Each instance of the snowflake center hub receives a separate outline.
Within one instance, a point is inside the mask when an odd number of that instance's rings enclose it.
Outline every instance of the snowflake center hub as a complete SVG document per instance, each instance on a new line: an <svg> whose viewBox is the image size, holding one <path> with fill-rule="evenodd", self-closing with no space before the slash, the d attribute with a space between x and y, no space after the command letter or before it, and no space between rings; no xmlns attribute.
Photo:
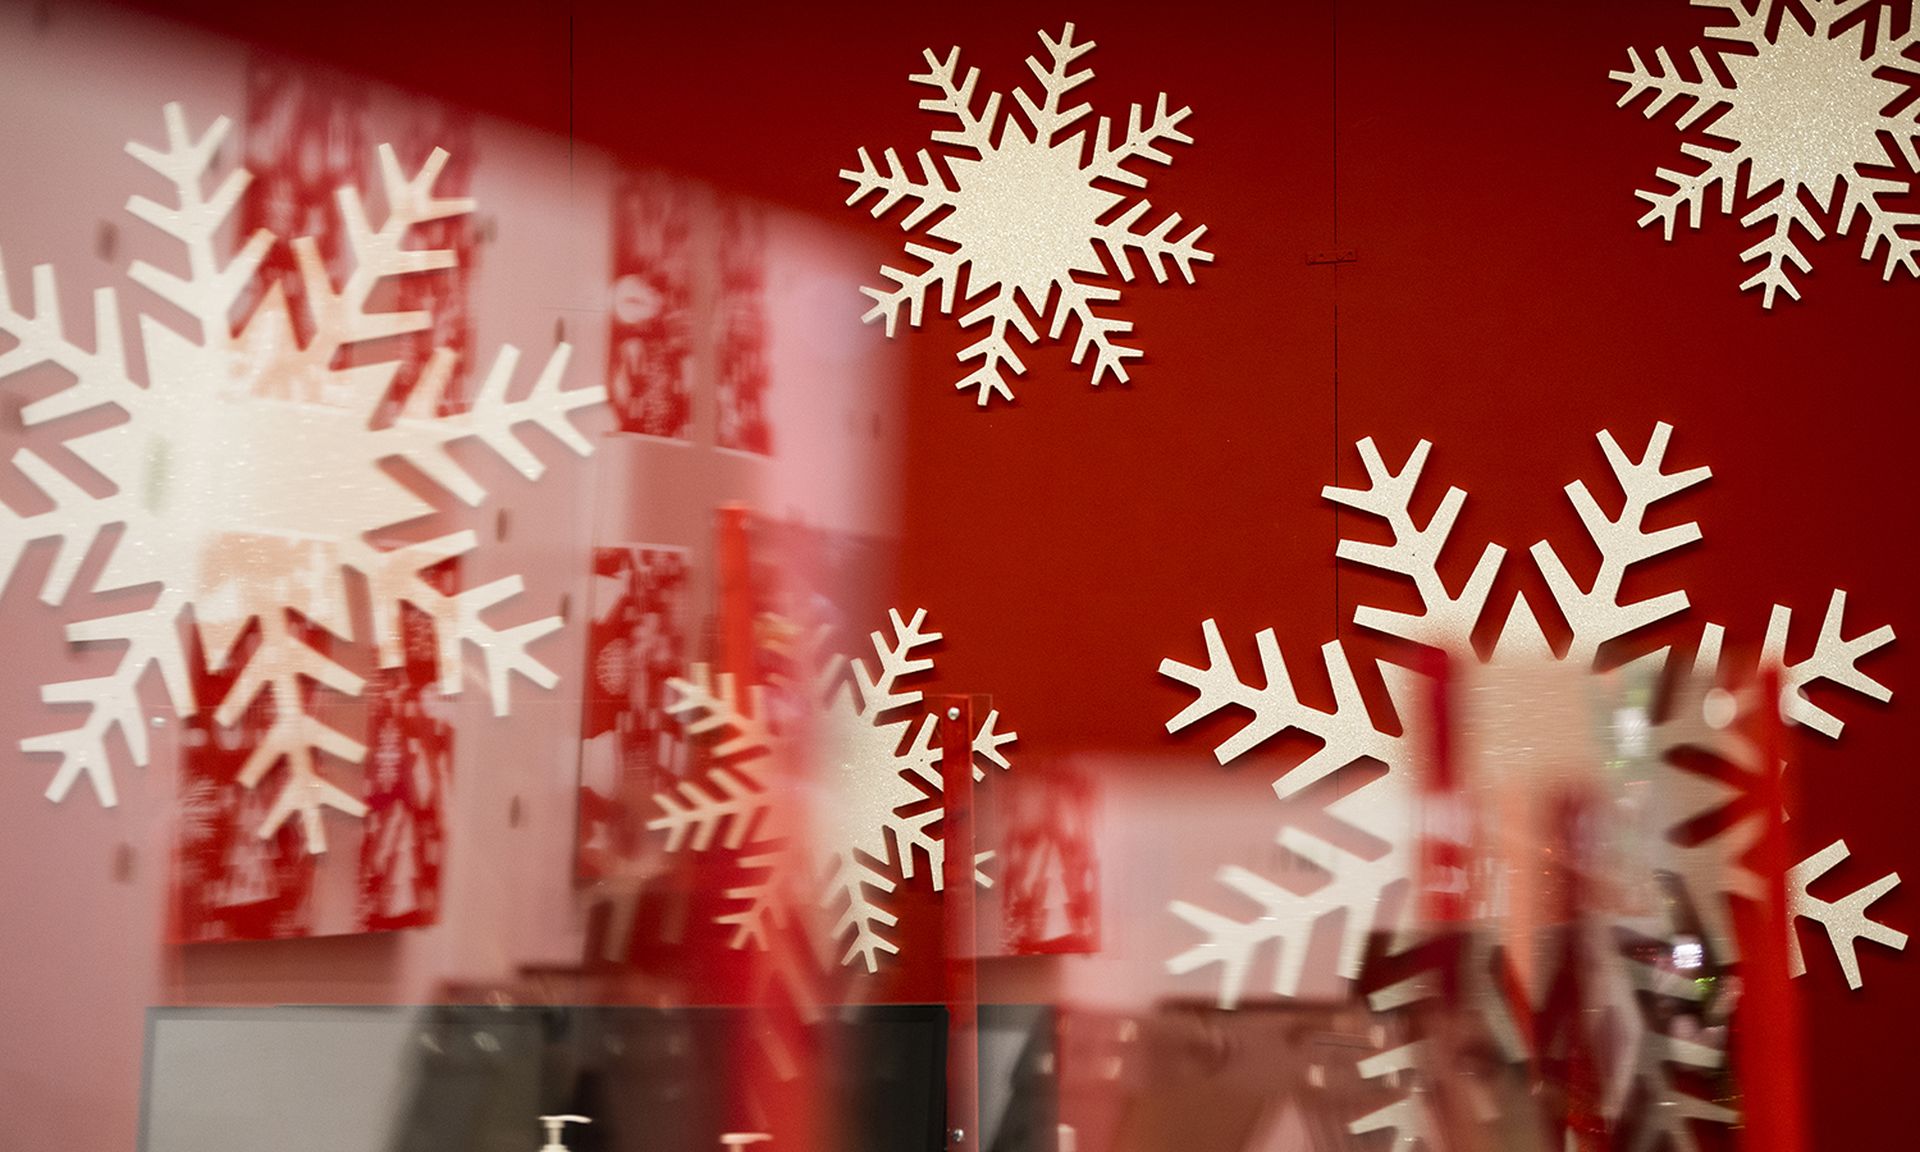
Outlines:
<svg viewBox="0 0 1920 1152"><path fill-rule="evenodd" d="M1850 175L1857 164L1872 163L1885 157L1876 129L1882 110L1900 89L1874 76L1874 62L1862 60L1855 37L1836 39L1807 32L1790 17L1783 21L1777 42L1763 45L1759 55L1724 57L1735 84L1735 99L1711 131L1740 143L1753 161L1750 189L1761 189L1779 181L1806 188L1825 201L1837 178Z"/></svg>
<svg viewBox="0 0 1920 1152"><path fill-rule="evenodd" d="M826 774L814 796L810 832L821 853L827 856L858 850L882 862L890 859L885 830L895 822L895 809L920 797L920 793L899 775L907 762L896 754L901 727L898 723L877 727L847 707L840 707L831 723L830 732L833 771Z"/></svg>
<svg viewBox="0 0 1920 1152"><path fill-rule="evenodd" d="M1071 271L1099 272L1103 269L1094 245L1098 219L1125 197L1093 186L1081 163L1083 132L1053 144L1031 139L1012 121L1008 121L998 146L976 158L949 157L949 166L960 189L953 211L928 230L931 235L956 243L971 266L968 293L996 284L1020 291L1036 309L1043 307L1052 287Z"/></svg>

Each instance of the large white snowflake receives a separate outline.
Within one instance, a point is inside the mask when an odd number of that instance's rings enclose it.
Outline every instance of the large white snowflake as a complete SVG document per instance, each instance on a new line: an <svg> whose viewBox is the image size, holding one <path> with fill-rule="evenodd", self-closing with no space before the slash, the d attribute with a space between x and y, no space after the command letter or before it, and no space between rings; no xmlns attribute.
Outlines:
<svg viewBox="0 0 1920 1152"><path fill-rule="evenodd" d="M1816 242L1823 238L1822 214L1831 212L1836 184L1842 188L1836 230L1845 235L1864 216L1863 259L1872 260L1884 244L1884 277L1890 279L1897 267L1920 276L1918 214L1894 211L1882 199L1910 191L1911 177L1897 170L1903 159L1909 174L1920 166L1913 84L1920 83L1920 64L1905 54L1920 40L1920 5L1913 0L1809 0L1802 5L1778 0L1691 0L1697 6L1724 11L1732 21L1705 30L1713 50L1691 49L1691 67L1683 70L1662 46L1651 68L1630 48L1628 68L1609 75L1628 86L1620 106L1651 92L1643 111L1650 118L1677 103L1679 130L1698 127L1715 142L1683 141L1681 152L1698 163L1692 171L1658 169L1663 188L1635 193L1650 205L1639 225L1660 222L1669 241L1682 214L1698 229L1708 192L1718 188L1720 213L1732 216L1738 197L1754 202L1739 223L1768 229L1768 235L1741 254L1742 261L1762 263L1740 288L1762 288L1764 305L1770 308L1778 290L1799 299L1790 264L1804 274L1812 268L1797 230Z"/></svg>
<svg viewBox="0 0 1920 1152"><path fill-rule="evenodd" d="M870 635L878 667L823 654L818 633L794 662L809 678L806 683L742 688L734 676L695 664L686 679L674 678L669 713L682 717L691 733L713 737L712 753L720 762L702 776L655 795L662 812L648 826L665 833L667 850L704 851L716 845L741 853L742 883L724 894L735 903L715 918L734 929L732 946L764 949L800 908L813 903L833 917L825 938L849 941L839 962L850 965L857 956L874 972L881 954L899 951L887 932L898 920L876 898L915 876L916 852L925 856L933 889L943 888L944 841L930 829L944 817L936 716L902 711L922 702L922 692L899 687L900 681L931 669L932 661L912 654L942 637L923 630L924 609L908 620L891 612L892 640L877 632ZM796 746L795 734L808 728L816 739L797 746L818 749L821 772L812 784L803 835L794 836L792 798L777 787L780 758ZM982 780L985 766L1009 767L1000 748L1016 739L1016 733L997 733L998 711L989 711L972 737L973 775ZM993 853L976 853L976 880L989 883L979 868ZM779 707L779 693L788 693L792 707Z"/></svg>
<svg viewBox="0 0 1920 1152"><path fill-rule="evenodd" d="M448 156L437 149L415 175L404 173L391 147L379 151L386 219L375 227L357 189L339 190L339 216L357 265L343 285L332 284L312 238L292 240L316 335L299 346L284 294L274 286L234 330L233 314L275 237L261 229L224 257L219 237L251 176L238 168L207 189L229 122L223 117L195 137L180 106L166 106L164 145L128 144L127 152L166 182L166 201L133 195L126 209L183 246L175 271L136 261L128 277L179 311L138 317L146 383L130 375L116 292L96 290L91 350L67 337L52 268L34 267L32 312L16 308L0 271L0 330L14 342L0 358L0 381L48 364L65 371L64 384L23 408L25 427L47 431L13 453L12 464L40 490L42 508L0 510L0 582L9 581L28 543L54 542L41 599L63 604L90 551L107 550L91 592L157 587L147 607L67 625L72 643L118 645L110 672L44 687L46 702L87 706L81 726L24 740L24 749L60 758L47 797L59 802L83 776L105 806L117 802L109 749L116 732L137 765L147 764L150 747L138 683L151 667L180 715L210 703L228 726L263 692L271 693L272 724L238 776L249 789L281 766L280 788L258 832L267 837L297 813L310 851L325 851L322 808L364 815L362 802L320 774L320 753L359 764L366 748L315 714L305 684L357 696L363 679L303 638L303 621L344 642L354 639L345 572L365 579L380 664L398 665L404 650L403 605L433 620L443 692L460 691L466 644L477 650L496 713L506 713L511 674L549 688L557 679L528 646L561 625L557 616L501 627L482 616L522 590L518 576L445 593L431 570L478 547L473 531L394 546L373 543L375 536L433 510L385 467L403 459L470 506L486 497L484 485L446 449L455 441L477 439L531 480L544 469L517 429L533 423L582 456L592 448L570 421L573 411L603 401L603 388L560 389L569 347L558 345L523 398L508 397L520 354L503 346L470 408L449 416L437 411L456 357L437 349L395 419L376 419L400 361L366 359L363 343L429 328L431 315L371 308L383 282L452 265L452 251L407 246L413 226L473 211L471 200L436 198L432 187ZM248 627L258 622L259 642L222 700L197 701L188 671L189 617L217 671ZM96 429L79 434L62 434L62 421L77 416Z"/></svg>
<svg viewBox="0 0 1920 1152"><path fill-rule="evenodd" d="M1415 938L1409 896L1415 815L1414 750L1420 746L1419 676L1398 664L1376 661L1399 724L1383 725L1370 716L1341 641L1322 647L1335 705L1329 712L1301 703L1272 630L1256 636L1264 684L1241 678L1213 620L1204 622L1205 667L1164 660L1160 672L1197 690L1198 698L1166 724L1171 732L1233 706L1252 717L1214 750L1223 764L1291 728L1321 740L1322 747L1273 783L1282 801L1298 805L1310 786L1366 760L1386 771L1327 802L1321 812L1359 835L1332 842L1290 811L1277 842L1321 869L1318 887L1288 886L1237 864L1221 868L1217 879L1258 913L1222 912L1181 900L1172 909L1204 937L1167 963L1176 975L1217 965L1219 1002L1229 1008L1245 995L1256 962L1271 945L1279 952L1269 987L1274 994L1295 995L1314 933L1338 922L1337 975L1358 978L1372 934L1387 933L1389 954L1403 950ZM1623 497L1610 515L1581 481L1565 489L1602 559L1584 586L1543 540L1530 553L1573 636L1566 652L1554 653L1524 596L1516 599L1489 657L1490 666L1537 687L1545 669L1596 669L1603 646L1689 609L1683 590L1622 602L1620 592L1627 569L1701 538L1693 522L1650 531L1642 525L1650 506L1708 478L1709 470L1662 471L1671 429L1661 424L1636 462L1605 432L1599 438ZM1645 734L1645 756L1660 767L1661 809L1684 815L1662 831L1656 867L1684 883L1716 960L1738 959L1729 900L1760 895L1760 880L1741 859L1759 834L1760 813L1727 822L1703 842L1682 841L1672 834L1731 803L1738 791L1674 763L1669 752L1692 747L1749 774L1759 771L1759 753L1728 724L1726 698L1714 698L1724 633L1707 622L1671 710ZM1367 488L1326 487L1325 498L1386 522L1391 542L1339 541L1338 557L1409 578L1421 598L1417 613L1356 607L1354 622L1390 636L1471 656L1471 639L1506 551L1489 543L1459 590L1449 589L1437 568L1467 494L1450 488L1424 526L1410 512L1430 447L1422 441L1397 473L1365 439L1358 444L1369 480ZM1685 1115L1731 1120L1731 1115L1670 1087L1666 1064L1712 1067L1719 1055L1645 1027L1638 998L1649 975L1622 956L1621 937L1672 934L1681 925L1603 920L1581 944L1603 983L1598 992L1627 1036L1607 1083L1609 1115L1617 1116L1633 1083L1643 1081L1674 1106L1654 1109L1656 1122L1683 1128ZM1857 667L1858 660L1893 639L1887 627L1849 639L1841 635L1845 593L1834 592L1811 654L1786 662L1791 611L1776 605L1765 633L1759 662L1782 665L1781 711L1788 719L1833 738L1841 735L1842 721L1803 695L1805 686L1821 680L1882 701L1891 694ZM1788 878L1791 911L1826 926L1851 987L1861 983L1852 941L1862 936L1899 949L1906 937L1867 918L1864 906L1899 882L1893 875L1832 904L1806 895L1806 884L1846 855L1838 841L1795 868ZM1527 1059L1526 1030L1515 1019L1530 1010L1486 991L1490 1028L1510 1060ZM1394 1128L1398 1147L1411 1147L1426 1122L1416 1102L1403 1101L1357 1121L1355 1131ZM1661 645L1618 667L1618 675L1652 681L1670 653ZM1384 1011L1422 997L1421 988L1392 987L1373 994L1373 1007ZM1412 1058L1385 1053L1362 1072L1385 1075ZM1468 973L1490 988L1492 959L1481 956Z"/></svg>
<svg viewBox="0 0 1920 1152"><path fill-rule="evenodd" d="M994 92L975 105L976 67L960 76L957 46L943 59L926 49L927 70L910 78L938 94L920 101L920 108L954 118L957 127L932 132L932 140L962 150L943 154L951 183L925 148L916 155L922 178L915 180L890 147L879 167L864 147L858 151L859 167L839 172L855 186L849 206L878 193L871 212L877 219L902 202L912 205L899 221L904 232L926 223L924 234L947 247L908 242L905 251L924 265L916 270L882 267L893 288L861 290L875 302L862 320L882 319L891 337L904 309L910 325L920 325L927 296L937 289L940 314L951 315L958 299L968 307L957 322L963 329L987 324L987 333L957 356L961 362L980 361L955 387L975 389L981 406L995 396L1013 398L1006 372L1025 373L1012 336L1031 344L1041 339L1035 319L1050 319L1046 338L1058 341L1070 322L1078 324L1072 363L1093 352L1092 382L1128 380L1125 362L1143 353L1118 341L1133 325L1095 310L1121 296L1118 288L1077 278L1075 273L1112 279L1095 245L1103 246L1123 282L1134 278L1133 254L1140 254L1160 284L1166 281L1170 261L1191 284L1194 263L1213 259L1198 246L1204 225L1175 236L1181 217L1173 212L1148 230L1134 230L1152 211L1147 199L1128 199L1100 182L1144 189L1148 178L1127 166L1133 160L1171 163L1164 142L1192 143L1179 126L1190 109L1171 111L1162 93L1148 123L1139 104L1131 106L1124 135L1115 143L1109 118L1098 119L1089 154L1085 128L1068 132L1092 110L1086 102L1066 104L1068 95L1092 78L1092 70L1072 68L1095 44L1074 41L1070 22L1056 40L1040 34L1048 59L1026 58L1041 91L1038 99L1022 87L1012 93L1026 121L1000 116L1002 95Z"/></svg>

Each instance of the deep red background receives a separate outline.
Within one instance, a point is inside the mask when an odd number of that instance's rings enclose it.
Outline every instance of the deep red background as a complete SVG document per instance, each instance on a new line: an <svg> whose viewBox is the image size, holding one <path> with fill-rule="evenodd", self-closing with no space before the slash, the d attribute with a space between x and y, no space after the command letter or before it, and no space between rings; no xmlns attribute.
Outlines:
<svg viewBox="0 0 1920 1152"><path fill-rule="evenodd" d="M1336 524L1320 485L1362 476L1351 441L1371 434L1396 465L1420 438L1433 439L1428 507L1450 483L1472 494L1447 560L1457 583L1488 539L1512 551L1489 615L1496 624L1519 589L1560 629L1523 549L1547 537L1583 577L1593 559L1560 486L1578 477L1611 496L1594 433L1610 428L1636 457L1656 420L1675 424L1671 466L1711 465L1715 479L1663 508L1663 521L1698 518L1707 540L1638 572L1627 590L1685 587L1695 604L1680 640L1717 620L1735 643L1758 644L1772 602L1791 604L1804 644L1835 585L1849 590L1849 633L1890 622L1902 639L1866 666L1897 693L1890 707L1842 697L1845 740L1795 746L1802 799L1790 831L1803 851L1845 835L1855 857L1828 880L1843 891L1911 861L1916 617L1910 433L1920 284L1883 284L1850 238L1818 245L1802 302L1763 311L1736 256L1752 239L1723 218L1670 244L1633 224L1655 167L1680 160L1671 112L1656 123L1613 107L1627 46L1690 48L1704 17L1676 0L1573 3L1335 3L853 5L412 5L336 0L323 17L291 6L167 4L218 29L419 88L821 214L835 214L856 146L919 148L933 123L907 79L925 48L958 45L991 90L1026 80L1020 60L1070 17L1097 45L1087 97L1109 116L1167 90L1198 142L1151 176L1152 202L1210 227L1198 286L1133 287L1121 309L1149 352L1129 387L1090 389L1061 346L1034 351L1016 403L982 412L951 387L962 335L938 320L907 339L912 373L901 603L929 605L950 640L937 690L991 690L1033 757L1066 750L1171 748L1161 726L1187 695L1154 672L1162 656L1200 660L1199 621L1213 615L1245 661L1256 629L1272 626L1314 690L1312 654L1359 602L1393 603L1405 590L1332 561ZM1864 991L1848 992L1825 943L1804 929L1812 973L1798 984L1808 1011L1817 1147L1890 1147L1906 1141L1920 997L1913 956L1863 944ZM1879 918L1911 929L1920 909L1910 883L1875 905ZM1308 251L1349 247L1355 264L1308 266ZM1178 745L1209 748L1225 727L1201 728ZM1236 769L1271 775L1271 754ZM840 208L845 223L891 229Z"/></svg>

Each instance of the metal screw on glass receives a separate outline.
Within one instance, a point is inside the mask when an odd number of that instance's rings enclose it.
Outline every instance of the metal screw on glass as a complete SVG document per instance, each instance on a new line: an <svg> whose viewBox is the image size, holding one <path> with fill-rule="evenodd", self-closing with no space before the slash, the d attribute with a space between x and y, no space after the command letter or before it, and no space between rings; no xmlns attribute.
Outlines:
<svg viewBox="0 0 1920 1152"><path fill-rule="evenodd" d="M949 1135L949 1141L951 1145L957 1146L965 1142L965 1133L963 1129L957 1127L950 1130ZM953 710L957 715L957 709Z"/></svg>
<svg viewBox="0 0 1920 1152"><path fill-rule="evenodd" d="M949 707L947 714L947 719L951 721L958 721L960 714L958 707Z"/></svg>

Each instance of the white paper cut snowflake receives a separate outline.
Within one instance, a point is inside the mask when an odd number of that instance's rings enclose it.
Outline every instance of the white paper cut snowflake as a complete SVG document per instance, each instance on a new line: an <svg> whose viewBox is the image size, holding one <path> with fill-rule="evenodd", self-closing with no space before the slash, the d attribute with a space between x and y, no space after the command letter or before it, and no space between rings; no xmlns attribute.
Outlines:
<svg viewBox="0 0 1920 1152"><path fill-rule="evenodd" d="M935 716L900 712L922 700L922 692L898 687L902 680L931 669L932 660L911 655L942 637L923 630L924 609L908 620L891 612L893 639L872 633L877 673L861 660L821 655L818 635L798 663L810 672L810 683L790 686L800 707L783 711L760 685L742 689L734 676L695 664L687 678L668 681L675 696L666 711L683 718L691 734L713 736L712 753L720 762L701 777L655 795L661 813L648 826L665 834L667 851L742 850L743 883L725 893L736 904L715 919L734 928L733 947L766 949L773 933L795 919L795 908L813 903L834 919L823 934L832 941L849 941L839 963L862 959L870 972L878 969L879 954L899 951L887 932L898 920L876 898L915 876L916 852L925 854L933 889L943 888L944 843L930 828L942 819L941 780ZM777 759L791 747L795 729L813 726L824 771L813 786L803 837L793 836L791 797L778 794ZM984 779L984 765L1010 766L1000 750L1018 734L997 732L998 711L989 711L971 741L974 778ZM993 854L976 853L976 881L990 883L979 867Z"/></svg>
<svg viewBox="0 0 1920 1152"><path fill-rule="evenodd" d="M1823 240L1822 214L1831 213L1836 183L1842 188L1835 230L1845 235L1865 216L1863 259L1872 260L1884 244L1883 277L1890 279L1897 267L1919 276L1920 214L1894 211L1882 199L1907 193L1912 182L1897 167L1920 168L1920 128L1908 85L1920 80L1920 63L1905 55L1920 39L1920 4L1912 0L1807 0L1802 13L1775 0L1761 0L1754 12L1744 0L1693 0L1694 5L1726 12L1732 21L1705 30L1713 49L1692 48L1690 68L1678 65L1663 46L1650 67L1630 48L1627 68L1609 74L1627 86L1621 107L1650 92L1644 112L1651 119L1671 104L1679 107L1678 129L1700 128L1714 143L1686 140L1680 145L1693 170L1658 169L1663 188L1635 193L1651 207L1638 221L1643 227L1658 221L1669 241L1683 212L1689 227L1698 228L1708 194L1717 189L1720 213L1731 216L1739 199L1755 203L1739 220L1743 227L1765 226L1769 234L1740 255L1743 262L1762 264L1740 287L1761 289L1768 309L1779 291L1799 299L1791 268L1812 270L1802 239ZM1896 7L1906 8L1905 21L1894 21Z"/></svg>
<svg viewBox="0 0 1920 1152"><path fill-rule="evenodd" d="M882 320L892 337L903 309L911 326L920 326L926 300L937 288L939 313L950 316L958 300L966 309L957 321L962 329L987 324L986 334L958 354L960 362L980 361L955 387L975 389L980 406L996 396L1013 399L1007 375L1026 372L1012 337L1034 344L1041 339L1036 320L1048 320L1047 339L1060 340L1070 321L1078 325L1072 360L1078 366L1093 351L1092 383L1128 380L1125 361L1143 355L1140 349L1117 342L1133 325L1096 311L1121 296L1117 286L1085 282L1086 275L1111 279L1095 245L1103 246L1123 282L1134 280L1133 254L1141 256L1159 284L1167 281L1169 262L1192 284L1193 265L1213 258L1198 246L1204 225L1175 236L1181 217L1171 213L1150 229L1135 230L1153 211L1147 199L1136 199L1107 220L1128 198L1100 181L1142 190L1148 177L1126 166L1135 159L1169 165L1165 142L1192 143L1179 126L1191 110L1170 111L1162 93L1148 122L1140 105L1131 105L1125 134L1115 143L1109 117L1098 118L1089 151L1085 128L1068 132L1092 110L1088 103L1066 103L1069 94L1092 78L1092 70L1072 68L1095 44L1073 40L1074 26L1068 23L1057 40L1040 33L1048 61L1026 58L1041 91L1038 98L1019 87L1012 94L1025 119L1000 115L1002 96L994 92L975 104L976 67L959 74L957 46L943 59L925 50L926 71L909 78L938 94L920 101L919 108L952 117L957 126L932 132L932 140L959 150L942 154L950 181L927 149L918 151L919 180L910 174L891 147L879 167L864 147L858 152L859 168L839 172L855 186L849 206L878 193L871 212L877 219L902 202L912 205L899 221L904 232L927 222L923 235L947 246L907 242L905 252L925 265L917 270L882 267L893 288L861 290L875 302L862 320Z"/></svg>
<svg viewBox="0 0 1920 1152"><path fill-rule="evenodd" d="M240 168L207 189L229 122L223 117L195 138L179 105L166 106L164 146L129 143L127 152L166 182L166 202L133 195L127 211L181 243L184 274L136 261L127 274L188 318L179 327L168 313L141 315L138 330L147 382L130 376L115 291L96 291L92 349L66 336L52 268L34 268L32 311L17 308L0 271L0 330L17 342L0 357L0 380L49 363L67 372L71 382L22 410L30 430L82 413L117 413L113 426L58 441L92 476L63 470L31 446L16 449L11 461L41 491L43 509L0 511L0 581L9 581L28 543L56 543L40 597L54 606L64 602L86 556L107 537L112 549L90 592L158 586L148 608L69 624L70 642L121 644L115 668L100 677L45 685L47 703L87 705L81 726L23 740L24 749L60 757L47 797L60 802L83 776L105 806L117 802L108 748L116 731L138 766L148 763L147 725L137 685L151 667L180 715L211 703L221 725L232 725L261 692L271 692L272 725L238 776L249 789L283 766L278 793L258 831L264 838L297 813L310 851L325 851L322 808L363 816L362 802L320 774L319 752L359 764L366 748L303 705L303 679L348 696L360 693L363 679L301 638L295 616L352 641L345 570L366 579L380 664L397 665L404 651L403 604L432 618L444 692L462 688L464 644L477 649L496 713L506 713L511 674L550 688L557 678L528 648L561 624L557 616L499 627L481 616L522 590L517 576L446 594L429 577L429 569L479 546L473 531L390 548L368 543L369 535L420 517L432 507L385 472L383 461L405 460L471 506L488 493L446 449L457 440L478 439L531 480L544 469L517 429L533 423L582 456L592 447L570 422L572 412L603 400L603 388L560 389L569 348L557 346L524 398L508 398L520 354L503 346L470 409L442 417L437 410L455 355L437 350L395 420L376 424L374 416L400 365L394 359L335 367L337 357L370 340L427 329L429 314L370 310L375 289L393 278L450 267L451 251L407 247L413 226L473 211L471 200L436 198L432 186L448 157L437 149L416 174L405 174L390 147L379 152L387 217L376 227L357 189L339 191L339 213L357 266L342 286L331 283L312 239L293 240L316 336L301 348L282 292L274 286L234 331L233 312L276 237L259 230L228 257L217 239L251 178ZM188 612L216 668L256 620L260 641L222 700L195 701L183 631Z"/></svg>
<svg viewBox="0 0 1920 1152"><path fill-rule="evenodd" d="M1177 901L1172 911L1205 934L1203 940L1166 963L1171 973L1218 966L1221 1005L1236 1004L1264 947L1280 947L1270 991L1287 996L1298 994L1309 937L1331 915L1343 914L1337 975L1358 976L1368 932L1389 931L1405 942L1413 792L1410 750L1419 747L1419 711L1408 707L1418 677L1397 664L1376 660L1404 732L1394 736L1369 716L1340 640L1321 648L1334 693L1332 713L1301 705L1272 630L1258 638L1262 685L1239 675L1214 623L1202 623L1209 659L1204 669L1164 659L1159 672L1198 690L1198 699L1166 723L1170 733L1231 706L1252 712L1252 719L1212 751L1222 764L1287 730L1301 730L1326 744L1272 785L1284 802L1363 757L1378 761L1387 772L1330 803L1327 813L1385 847L1365 855L1287 825L1279 835L1281 845L1316 862L1328 876L1306 894L1234 865L1220 870L1219 882L1261 907L1253 918ZM1658 423L1641 460L1630 459L1609 433L1598 436L1622 492L1619 513L1610 516L1581 481L1566 490L1602 560L1585 587L1544 540L1529 550L1573 635L1568 650L1554 654L1524 596L1514 601L1490 660L1560 660L1593 667L1602 645L1689 609L1684 590L1622 603L1619 588L1627 569L1700 538L1693 521L1647 532L1643 518L1653 503L1708 479L1708 468L1663 473L1670 427ZM1340 540L1336 556L1408 577L1421 596L1421 612L1392 612L1361 604L1353 621L1381 633L1465 654L1505 554L1499 545L1486 545L1461 590L1447 589L1437 564L1468 493L1450 489L1426 524L1415 524L1410 505L1431 445L1421 442L1398 473L1390 469L1371 440L1360 441L1368 488L1324 488L1326 499L1385 521L1391 542ZM1785 661L1791 611L1774 606L1763 643L1763 660L1782 663L1782 710L1791 722L1837 738L1842 722L1802 694L1817 679L1883 701L1892 694L1857 668L1857 660L1894 639L1889 627L1846 640L1840 633L1846 594L1836 590L1811 656ZM1667 845L1667 868L1680 876L1713 876L1724 889L1693 893L1719 956L1739 956L1723 900L1752 894L1737 863L1752 834L1737 824L1701 846ZM1660 739L1681 739L1745 763L1732 739L1691 718L1664 728ZM1722 627L1705 623L1694 668L1718 667ZM1655 647L1627 665L1649 673L1667 660L1668 647ZM1844 907L1802 903L1798 914L1817 919Z"/></svg>

